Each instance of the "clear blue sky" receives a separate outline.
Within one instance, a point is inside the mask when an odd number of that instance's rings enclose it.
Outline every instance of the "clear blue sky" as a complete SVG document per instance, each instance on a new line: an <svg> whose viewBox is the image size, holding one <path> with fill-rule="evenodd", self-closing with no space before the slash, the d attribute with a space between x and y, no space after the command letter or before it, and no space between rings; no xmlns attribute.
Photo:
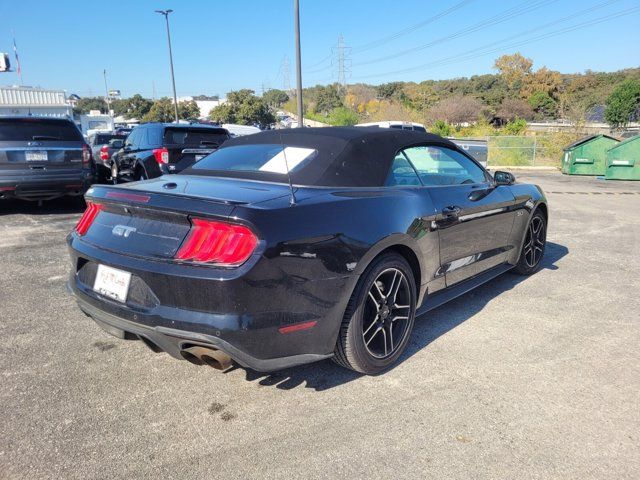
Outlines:
<svg viewBox="0 0 640 480"><path fill-rule="evenodd" d="M290 62L290 84L295 85L292 0L180 0L39 0L0 0L0 51L10 53L13 63L12 29L15 33L25 84L60 89L83 96L104 94L103 69L107 69L109 88L120 89L125 97L137 93L151 97L154 81L157 96L171 95L164 19L153 10L171 8L176 11L170 16L178 95L221 94L236 88L283 88L282 62L286 54ZM337 79L336 48L339 34L344 36L346 64L351 66L347 82L361 81L375 84L396 80L444 79L492 72L493 59L502 54L518 51L534 60L534 68L543 66L563 72L607 71L640 66L640 0L442 0L300 0L303 58L303 85L332 82ZM19 83L16 73L0 74L0 85ZM564 29L563 35L547 36ZM617 19L610 16L627 11ZM609 21L593 23L609 16Z"/></svg>

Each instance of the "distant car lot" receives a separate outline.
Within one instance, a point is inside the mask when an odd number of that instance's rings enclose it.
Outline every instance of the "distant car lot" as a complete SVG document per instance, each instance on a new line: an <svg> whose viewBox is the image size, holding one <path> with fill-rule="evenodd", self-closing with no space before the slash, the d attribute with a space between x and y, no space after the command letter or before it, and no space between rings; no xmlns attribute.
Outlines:
<svg viewBox="0 0 640 480"><path fill-rule="evenodd" d="M81 199L65 198L42 205L9 201L0 206L0 253L3 259L0 293L2 344L0 351L2 415L0 434L0 469L6 478L97 478L101 477L200 478L213 472L226 478L409 477L461 478L473 471L476 478L637 478L640 474L640 417L637 393L640 389L639 312L640 256L640 184L604 181L589 177L568 177L553 173L514 172L520 180L541 184L549 199L550 215L547 255L541 272L526 278L508 274L418 319L403 362L381 377L363 377L327 362L263 375L238 368L224 374L152 352L139 342L116 341L81 314L66 294L64 286L69 266L64 238L83 212Z"/></svg>

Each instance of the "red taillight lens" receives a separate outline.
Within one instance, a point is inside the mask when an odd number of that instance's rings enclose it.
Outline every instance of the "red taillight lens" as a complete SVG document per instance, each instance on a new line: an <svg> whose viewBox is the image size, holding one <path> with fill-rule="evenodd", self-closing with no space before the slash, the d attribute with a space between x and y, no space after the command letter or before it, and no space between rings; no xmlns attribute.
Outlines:
<svg viewBox="0 0 640 480"><path fill-rule="evenodd" d="M90 162L91 158L91 152L89 146L85 144L83 144L82 153L82 161L83 165L88 166Z"/></svg>
<svg viewBox="0 0 640 480"><path fill-rule="evenodd" d="M103 160L108 160L109 158L108 152L108 148L105 144L105 146L102 146L100 150L100 159Z"/></svg>
<svg viewBox="0 0 640 480"><path fill-rule="evenodd" d="M87 208L75 228L76 232L80 235L84 235L86 233L96 217L103 207L104 206L100 204L96 204L92 202L87 202Z"/></svg>
<svg viewBox="0 0 640 480"><path fill-rule="evenodd" d="M196 262L209 263L226 266L237 266L245 262L255 250L258 240L252 231L246 226L194 218L190 232L175 257L177 259Z"/></svg>
<svg viewBox="0 0 640 480"><path fill-rule="evenodd" d="M168 148L162 148L158 149L153 149L153 154L158 164L167 164L169 161L169 153L167 149Z"/></svg>

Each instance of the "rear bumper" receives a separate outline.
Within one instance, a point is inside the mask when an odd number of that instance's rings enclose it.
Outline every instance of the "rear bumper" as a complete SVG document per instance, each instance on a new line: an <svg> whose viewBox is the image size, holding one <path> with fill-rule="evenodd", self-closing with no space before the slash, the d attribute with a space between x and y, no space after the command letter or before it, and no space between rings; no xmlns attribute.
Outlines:
<svg viewBox="0 0 640 480"><path fill-rule="evenodd" d="M356 276L339 277L302 281L292 278L283 278L282 271L271 267L269 259L257 254L244 265L223 278L219 270L185 266L127 257L93 247L72 234L69 238L73 266L68 285L82 311L95 320L103 329L121 338L140 338L177 358L182 359L181 351L195 345L209 346L221 350L242 366L259 371L271 371L332 357L343 314ZM93 292L95 268L98 262L133 273L130 291L126 304L115 301ZM283 333L281 327L314 321L314 328Z"/></svg>
<svg viewBox="0 0 640 480"><path fill-rule="evenodd" d="M0 199L17 198L27 200L46 200L68 195L70 196L83 195L91 184L92 178L92 173L88 170L84 170L80 173L68 174L52 174L42 173L30 175L26 174L22 175L2 175L0 172Z"/></svg>
<svg viewBox="0 0 640 480"><path fill-rule="evenodd" d="M90 317L104 330L108 333L122 339L131 339L136 337L149 343L177 359L183 359L181 352L190 346L199 345L215 348L228 354L234 361L247 368L262 372L273 371L330 358L334 354L301 354L284 357L262 359L251 355L221 338L206 334L159 326L150 326L130 321L102 310L86 300L76 296L78 306L86 315ZM68 291L73 291L68 284Z"/></svg>

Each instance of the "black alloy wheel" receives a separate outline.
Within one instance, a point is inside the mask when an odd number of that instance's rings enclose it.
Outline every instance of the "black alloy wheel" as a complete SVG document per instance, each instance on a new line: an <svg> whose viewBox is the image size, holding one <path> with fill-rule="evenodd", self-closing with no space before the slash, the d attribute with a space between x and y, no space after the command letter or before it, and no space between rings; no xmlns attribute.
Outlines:
<svg viewBox="0 0 640 480"><path fill-rule="evenodd" d="M398 359L406 347L414 324L416 296L417 292L413 273L405 258L396 253L388 253L374 260L361 277L346 309L335 352L334 361L347 368L366 374L376 374L388 368Z"/></svg>
<svg viewBox="0 0 640 480"><path fill-rule="evenodd" d="M540 211L536 211L528 225L520 258L516 267L516 272L527 275L533 273L538 269L543 258L546 245L546 219Z"/></svg>

